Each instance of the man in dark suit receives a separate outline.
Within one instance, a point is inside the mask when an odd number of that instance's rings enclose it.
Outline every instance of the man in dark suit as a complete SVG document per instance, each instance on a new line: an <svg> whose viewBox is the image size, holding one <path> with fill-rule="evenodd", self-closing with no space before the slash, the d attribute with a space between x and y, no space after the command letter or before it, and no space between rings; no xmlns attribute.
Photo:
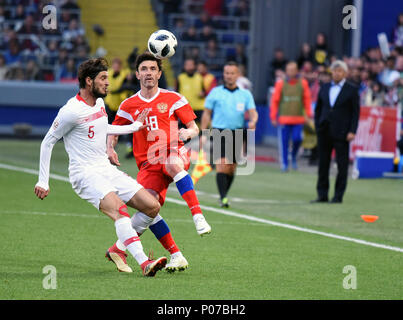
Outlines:
<svg viewBox="0 0 403 320"><path fill-rule="evenodd" d="M315 111L315 127L317 132L319 156L319 163L317 187L318 198L310 202L312 203L323 202L328 202L329 178L329 171L330 167L332 150L335 149L336 153L336 159L338 171L336 179L334 196L330 203L342 203L343 197L347 184L349 157L349 144L354 138L357 130L360 110L358 88L351 84L346 82L346 78L348 70L347 65L342 61L338 60L333 62L331 66L332 76L332 82L322 86L318 95L317 103Z"/></svg>

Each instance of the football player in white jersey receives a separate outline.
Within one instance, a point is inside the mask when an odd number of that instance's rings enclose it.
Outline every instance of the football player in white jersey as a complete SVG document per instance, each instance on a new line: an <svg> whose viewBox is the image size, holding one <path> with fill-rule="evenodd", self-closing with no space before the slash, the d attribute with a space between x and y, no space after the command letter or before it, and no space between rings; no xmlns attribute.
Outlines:
<svg viewBox="0 0 403 320"><path fill-rule="evenodd" d="M128 134L146 127L143 123L148 113L146 109L133 124L125 126L114 126L108 124L103 98L107 95L108 85L107 63L104 58L86 60L79 66L78 77L80 89L78 94L69 100L60 110L52 125L41 144L39 180L35 187L34 191L38 198L43 200L49 193L49 176L50 160L53 147L58 140L63 138L66 150L69 157L69 179L75 192L83 199L88 201L114 221L118 239L123 243L141 267L145 276L154 276L157 271L165 267L167 260L165 256L151 261L145 254L138 235L132 225L127 205L147 214L152 220L158 214L160 207L159 202L144 189L137 181L118 169L109 162L106 152L106 139L108 134ZM131 268L126 264L117 267L120 271L132 272ZM109 259L114 260L113 254L107 253Z"/></svg>

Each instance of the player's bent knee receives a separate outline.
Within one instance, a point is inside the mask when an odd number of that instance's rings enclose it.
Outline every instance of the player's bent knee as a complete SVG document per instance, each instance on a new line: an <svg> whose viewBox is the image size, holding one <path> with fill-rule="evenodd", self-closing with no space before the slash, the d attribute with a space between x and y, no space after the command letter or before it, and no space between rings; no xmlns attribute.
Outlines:
<svg viewBox="0 0 403 320"><path fill-rule="evenodd" d="M160 210L160 206L161 207L159 202L158 201L154 201L156 202L150 207L149 212L149 216L153 218L155 218L158 214Z"/></svg>
<svg viewBox="0 0 403 320"><path fill-rule="evenodd" d="M158 214L160 210L160 204L157 200L153 198L154 201L148 203L146 208L143 208L142 212L148 216L152 218L155 218Z"/></svg>

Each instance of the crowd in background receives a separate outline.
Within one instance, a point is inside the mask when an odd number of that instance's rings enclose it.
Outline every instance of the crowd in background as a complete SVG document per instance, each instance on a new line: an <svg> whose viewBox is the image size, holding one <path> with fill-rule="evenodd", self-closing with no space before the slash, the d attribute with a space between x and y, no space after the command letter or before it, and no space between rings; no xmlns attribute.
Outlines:
<svg viewBox="0 0 403 320"><path fill-rule="evenodd" d="M0 31L2 35L0 39L0 80L36 80L69 82L76 81L78 65L89 57L90 48L85 35L85 31L80 22L80 9L75 0L51 1L57 7L57 29L47 29L43 27L43 20L46 16L42 9L50 2L45 0L0 0Z"/></svg>
<svg viewBox="0 0 403 320"><path fill-rule="evenodd" d="M3 35L0 39L0 80L36 80L70 82L76 80L78 65L89 57L90 48L80 21L80 9L75 0L61 0L52 2L57 6L58 24L56 30L47 30L42 27L43 7L49 2L45 0L0 0L0 31ZM246 75L248 64L247 48L249 37L243 37L240 42L235 33L247 33L249 26L250 0L207 0L203 1L159 0L168 23L173 23L173 32L179 35L183 55L174 58L179 59L180 73L185 59L194 59L197 63L201 61L214 76L219 80L222 67L225 62L231 60L238 62ZM388 34L391 41L391 55L385 58L379 48L368 48L359 58L349 57L342 57L349 67L349 80L359 86L362 106L392 106L403 100L403 14L399 14L395 29ZM286 51L281 48L275 50L274 57L268 68L269 87L273 86L276 80L284 77L284 67L289 60L297 61L302 76L308 80L314 102L321 83L330 81L329 64L338 58L333 52L325 34L319 33L314 44L303 43L298 57L288 57ZM235 28L231 23L231 18L240 18Z"/></svg>
<svg viewBox="0 0 403 320"><path fill-rule="evenodd" d="M178 37L181 44L179 53L173 60L177 59L177 73L179 73L184 61L189 58L198 61L206 61L210 70L216 77L221 78L222 67L226 61L235 61L247 67L248 62L246 48L249 42L249 28L250 0L222 0L214 1L208 0L202 1L160 0L163 5L163 18L159 22L162 27L173 31Z"/></svg>
<svg viewBox="0 0 403 320"><path fill-rule="evenodd" d="M349 73L348 80L358 86L361 100L360 103L364 106L396 106L399 102L403 102L403 14L399 14L398 23L393 32L390 55L385 58L379 48L370 48L363 52L361 56L356 58L347 56L341 57L347 64L349 68ZM308 80L311 91L312 101L315 102L322 83L331 81L329 70L329 65L339 58L332 51L326 40L325 34L319 33L316 38L316 42L313 46L308 43L303 43L299 55L294 58L300 69L301 76ZM285 77L284 69L288 60L283 49L277 48L274 53L274 58L271 62L269 68L269 86L273 86L276 80L280 79Z"/></svg>

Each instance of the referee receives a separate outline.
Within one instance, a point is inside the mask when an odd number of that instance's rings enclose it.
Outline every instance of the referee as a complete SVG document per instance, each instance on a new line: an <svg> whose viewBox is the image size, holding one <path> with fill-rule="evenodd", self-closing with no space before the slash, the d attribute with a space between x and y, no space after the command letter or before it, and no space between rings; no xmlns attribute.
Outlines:
<svg viewBox="0 0 403 320"><path fill-rule="evenodd" d="M206 99L201 121L201 130L208 128L211 120L213 129L217 129L220 133L221 141L221 150L219 159L214 159L216 166L216 180L221 202L221 207L229 208L227 193L233 181L237 165L236 161L239 157L243 149L243 139L236 139L236 130L244 131L244 123L245 111L249 114L248 129L255 129L258 118L258 115L252 94L248 90L242 89L237 86L236 81L240 74L238 64L231 61L224 64L223 75L223 79L224 85L213 88ZM232 144L228 143L230 139L224 139L228 132L232 134ZM202 136L201 145L205 143L205 136Z"/></svg>

